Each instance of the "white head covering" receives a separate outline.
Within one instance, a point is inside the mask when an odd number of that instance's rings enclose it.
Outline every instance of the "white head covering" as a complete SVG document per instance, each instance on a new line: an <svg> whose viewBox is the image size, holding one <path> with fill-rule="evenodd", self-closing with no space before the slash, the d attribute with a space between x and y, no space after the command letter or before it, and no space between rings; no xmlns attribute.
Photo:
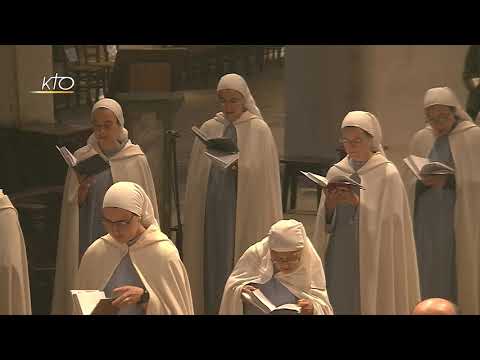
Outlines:
<svg viewBox="0 0 480 360"><path fill-rule="evenodd" d="M245 100L245 107L249 112L262 118L262 114L257 106L255 101L244 78L237 74L232 73L224 75L219 81L217 88L217 93L221 90L234 90L242 94Z"/></svg>
<svg viewBox="0 0 480 360"><path fill-rule="evenodd" d="M439 87L430 89L425 93L424 100L424 109L434 105L443 105L453 107L455 108L454 112L457 117L462 121L473 121L471 117L468 115L460 104L456 96L450 88L446 87Z"/></svg>
<svg viewBox="0 0 480 360"><path fill-rule="evenodd" d="M241 294L243 286L250 283L265 284L273 277L281 283L298 298L306 298L312 300L317 313L331 314L331 308L326 290L326 282L322 262L306 234L304 227L301 223L295 220L280 220L272 226L268 236L248 249L244 255L240 258L226 284L220 311L221 314L243 314L243 308ZM303 248L298 266L293 272L280 272L274 273L274 267L271 257L271 249L279 251L295 251Z"/></svg>
<svg viewBox="0 0 480 360"><path fill-rule="evenodd" d="M303 291L308 291L312 285L317 288L325 289L326 285L325 277L322 262L306 234L303 224L295 220L292 219L288 220L280 220L271 227L267 240L268 248L277 251L294 251L303 249L299 266L295 271L287 273L279 272L274 275L274 270L271 258L270 251L264 254L259 270L262 276L269 280L273 275L284 284L290 287Z"/></svg>
<svg viewBox="0 0 480 360"><path fill-rule="evenodd" d="M103 109L108 109L113 112L118 121L122 128L119 140L121 143L125 142L128 138L128 132L124 126L124 120L123 111L119 103L113 99L107 98L103 98L95 103L91 111L91 120L94 121L94 112L98 109L102 108ZM93 133L88 139L87 143L92 144L96 143L96 139Z"/></svg>
<svg viewBox="0 0 480 360"><path fill-rule="evenodd" d="M296 251L304 248L306 235L305 230L302 224L294 220L283 220L278 222L272 226L269 232L268 239L268 244L269 248L275 251L283 252L288 251Z"/></svg>
<svg viewBox="0 0 480 360"><path fill-rule="evenodd" d="M382 143L383 136L381 127L378 120L374 115L369 112L361 111L352 111L347 114L344 119L341 126L342 129L346 127L357 127L363 130L372 136L372 151L379 152L385 155Z"/></svg>
<svg viewBox="0 0 480 360"><path fill-rule="evenodd" d="M148 196L140 185L132 182L117 182L109 188L105 195L103 203L103 208L111 207L123 209L131 212L141 217L141 222L143 226L147 228L153 224L159 226L154 216L154 212L152 204Z"/></svg>

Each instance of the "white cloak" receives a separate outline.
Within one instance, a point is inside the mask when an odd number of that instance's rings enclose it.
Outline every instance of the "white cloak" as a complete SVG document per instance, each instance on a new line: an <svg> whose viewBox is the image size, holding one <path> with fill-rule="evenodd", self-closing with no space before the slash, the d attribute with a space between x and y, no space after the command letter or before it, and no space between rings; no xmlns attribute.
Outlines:
<svg viewBox="0 0 480 360"><path fill-rule="evenodd" d="M480 143L480 128L472 122L464 121L456 126L448 136L452 155L455 163L456 195L454 227L455 231L457 275L457 284L458 304L463 314L480 314L480 223L477 217L480 213L480 169L479 165ZM410 154L424 157L428 157L435 140L432 128L428 126L415 134L410 145ZM415 188L416 178L410 173L407 181L412 210L414 205Z"/></svg>
<svg viewBox="0 0 480 360"><path fill-rule="evenodd" d="M18 219L17 211L13 206L9 198L0 189L0 315L31 315L31 305L28 264L23 234Z"/></svg>
<svg viewBox="0 0 480 360"><path fill-rule="evenodd" d="M119 243L108 234L95 241L86 251L81 262L78 274L78 289L87 290L103 290L117 267L124 256L129 253L133 265L150 296L146 311L146 315L193 315L193 306L188 276L174 244L161 231L157 225L153 223L130 248L125 244Z"/></svg>
<svg viewBox="0 0 480 360"><path fill-rule="evenodd" d="M243 303L241 297L241 293L244 286L250 283L265 284L274 276L283 285L295 296L300 299L304 298L312 301L314 309L313 315L332 315L333 311L329 301L326 289L322 263L309 241L307 246L311 246L311 249L304 248L301 259L302 263L307 268L299 274L285 274L281 273L273 274L273 267L270 255L268 240L268 236L265 239L251 246L239 260L235 267L226 284L219 313L221 315L243 315Z"/></svg>
<svg viewBox="0 0 480 360"><path fill-rule="evenodd" d="M266 236L271 226L283 217L281 199L281 193L278 152L270 128L261 118L247 111L234 123L237 134L237 142L240 153L238 165L236 223L234 254L234 264L249 247ZM204 155L205 146L196 138L192 150L188 174L185 205L184 236L183 252L184 256L184 261L190 276L196 313L202 314L204 310L204 294L203 285L204 263L204 226L206 198L211 161ZM220 112L216 117L204 123L201 128L209 137L222 137L226 120Z"/></svg>
<svg viewBox="0 0 480 360"><path fill-rule="evenodd" d="M365 190L360 190L359 243L360 286L361 314L409 314L420 299L419 279L413 230L407 196L402 180L395 166L380 153L376 153L370 159L358 172ZM324 263L330 237L326 230L325 215L325 196L323 196L318 211L313 244L317 249ZM351 176L354 172L346 157L334 166L326 173L329 179L339 175Z"/></svg>
<svg viewBox="0 0 480 360"><path fill-rule="evenodd" d="M71 304L70 295L79 264L79 208L77 198L79 184L73 169L68 169L63 196L58 243L54 291L52 305L52 314L68 314L72 311L67 304ZM140 147L128 141L124 148L118 153L109 159L105 158L97 148L89 144L77 150L73 155L80 161L86 159L98 153L110 163L113 182L128 181L136 183L142 187L151 200L154 209L155 217L158 222L158 210L155 190L151 173L147 160Z"/></svg>

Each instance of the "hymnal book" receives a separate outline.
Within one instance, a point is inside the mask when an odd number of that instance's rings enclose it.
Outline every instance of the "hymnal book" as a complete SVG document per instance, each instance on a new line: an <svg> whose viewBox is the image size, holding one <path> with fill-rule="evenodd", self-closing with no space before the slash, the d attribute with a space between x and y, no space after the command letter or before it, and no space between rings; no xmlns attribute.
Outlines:
<svg viewBox="0 0 480 360"><path fill-rule="evenodd" d="M99 154L95 154L95 155L82 161L78 161L76 157L65 147L59 148L57 145L56 147L64 159L68 166L72 168L80 175L86 176L90 176L95 175L104 171L110 168L110 164L102 158Z"/></svg>
<svg viewBox="0 0 480 360"><path fill-rule="evenodd" d="M251 292L242 292L242 299L246 302L252 305L263 313L273 315L300 315L301 307L295 304L284 304L277 307L266 297L260 289L256 289L255 291Z"/></svg>
<svg viewBox="0 0 480 360"><path fill-rule="evenodd" d="M332 189L338 187L343 187L356 188L365 189L361 184L355 181L349 177L342 175L338 175L329 180L325 177L309 172L305 172L301 171L302 174L312 181L323 188Z"/></svg>
<svg viewBox="0 0 480 360"><path fill-rule="evenodd" d="M206 146L208 150L220 151L220 152L233 154L238 152L238 148L231 138L225 137L210 138L196 126L192 127L192 131L202 143Z"/></svg>
<svg viewBox="0 0 480 360"><path fill-rule="evenodd" d="M411 155L403 159L403 160L408 167L417 178L421 181L423 176L438 175L448 175L455 174L455 169L440 162L435 161L431 161L427 158L424 158L413 155Z"/></svg>
<svg viewBox="0 0 480 360"><path fill-rule="evenodd" d="M73 300L74 308L74 313L81 315L113 315L118 314L119 308L112 305L114 298L107 298L104 292L97 290L71 290Z"/></svg>
<svg viewBox="0 0 480 360"><path fill-rule="evenodd" d="M215 165L219 166L224 169L230 168L230 167L238 162L239 157L239 153L232 154L213 151L207 151L206 150L205 155L212 160Z"/></svg>

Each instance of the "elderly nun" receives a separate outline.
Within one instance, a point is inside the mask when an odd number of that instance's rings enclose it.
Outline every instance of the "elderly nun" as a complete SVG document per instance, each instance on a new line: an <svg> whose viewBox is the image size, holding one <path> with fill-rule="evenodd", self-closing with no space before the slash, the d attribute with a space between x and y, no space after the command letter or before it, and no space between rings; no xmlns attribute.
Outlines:
<svg viewBox="0 0 480 360"><path fill-rule="evenodd" d="M440 87L427 90L424 99L424 108L427 126L415 134L410 145L411 154L446 164L455 169L455 175L436 175L423 177L419 182L414 176L408 181L414 215L414 225L418 259L422 298L443 298L459 304L464 314L480 314L480 228L477 217L480 212L480 169L478 165L478 157L480 153L480 130L461 106L452 90L447 87Z"/></svg>
<svg viewBox="0 0 480 360"><path fill-rule="evenodd" d="M217 93L222 109L214 118L205 122L200 129L210 137L230 137L239 147L239 159L237 168L223 170L216 166L204 155L205 147L200 141L196 140L193 146L188 173L185 211L184 246L183 251L185 263L191 278L195 304L197 313L217 314L225 283L235 263L248 247L267 234L271 225L282 218L281 198L278 153L270 128L263 119L244 79L236 74L227 74L220 79L217 89Z"/></svg>
<svg viewBox="0 0 480 360"><path fill-rule="evenodd" d="M72 168L68 170L64 189L57 254L57 261L53 302L52 309L53 314L63 314L72 312L66 307L70 296L69 291L72 286L82 255L91 243L106 233L101 220L102 202L107 189L114 183L121 181L132 181L142 186L153 203L155 216L158 220L157 202L153 180L147 159L139 146L132 144L128 137L128 132L124 127L124 120L122 108L115 100L105 98L94 104L91 113L91 119L94 132L87 141L87 145L77 150L74 155L80 162L97 154L110 163L110 168L94 176L83 178L79 177Z"/></svg>
<svg viewBox="0 0 480 360"><path fill-rule="evenodd" d="M22 230L19 223L17 211L13 206L8 196L0 189L0 315L31 315L31 304L28 265L24 240Z"/></svg>
<svg viewBox="0 0 480 360"><path fill-rule="evenodd" d="M341 141L344 145L348 156L330 168L327 174L328 179L341 175L348 176L362 185L364 189L342 187L326 191L319 206L316 223L314 243L324 260L328 292L335 314L409 314L420 298L416 255L412 224L406 191L396 167L386 158L381 145L382 133L378 120L372 113L361 111L354 111L347 114L341 125Z"/></svg>
<svg viewBox="0 0 480 360"><path fill-rule="evenodd" d="M221 315L259 314L252 306L242 303L242 292L253 291L258 288L276 306L287 304L298 304L301 309L301 314L312 315L329 315L333 314L326 289L325 278L321 260L306 234L303 224L295 220L281 220L272 226L268 235L264 239L250 247L238 261L226 284L220 310Z"/></svg>
<svg viewBox="0 0 480 360"><path fill-rule="evenodd" d="M120 309L118 315L189 315L193 314L193 307L188 276L175 246L161 230L154 216L152 204L144 190L137 184L130 182L118 182L111 186L105 195L103 203L102 219L108 233L95 241L87 250L83 256L78 274L78 288L86 290L103 290L106 296L115 298L112 304Z"/></svg>

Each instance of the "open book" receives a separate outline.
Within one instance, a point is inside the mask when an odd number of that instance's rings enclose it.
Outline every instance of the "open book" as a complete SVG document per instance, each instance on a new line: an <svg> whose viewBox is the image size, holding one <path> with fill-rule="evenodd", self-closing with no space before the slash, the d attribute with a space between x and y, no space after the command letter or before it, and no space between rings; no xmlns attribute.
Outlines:
<svg viewBox="0 0 480 360"><path fill-rule="evenodd" d="M256 289L256 290L250 293L242 292L242 299L246 302L252 305L265 314L276 315L299 315L301 310L300 306L293 304L287 304L281 305L277 307L266 297L260 289Z"/></svg>
<svg viewBox="0 0 480 360"><path fill-rule="evenodd" d="M74 169L79 175L90 176L95 175L102 172L110 167L109 163L104 160L99 154L97 154L89 158L82 161L78 161L76 157L64 146L60 148L57 145L56 147L64 159L68 166Z"/></svg>
<svg viewBox="0 0 480 360"><path fill-rule="evenodd" d="M328 188L330 189L341 186L342 187L347 187L365 189L361 184L355 181L347 176L342 175L338 175L329 180L325 177L309 172L305 172L301 171L301 173L314 182L323 188Z"/></svg>
<svg viewBox="0 0 480 360"><path fill-rule="evenodd" d="M94 290L71 290L73 300L74 308L74 314L85 315L116 315L119 309L111 304L114 299L106 297L104 291Z"/></svg>
<svg viewBox="0 0 480 360"><path fill-rule="evenodd" d="M215 151L207 151L206 150L205 155L213 161L215 165L219 166L224 169L226 169L238 162L239 157L239 153L232 154L219 152Z"/></svg>
<svg viewBox="0 0 480 360"><path fill-rule="evenodd" d="M192 131L202 143L204 143L209 151L212 150L227 153L233 154L238 152L238 148L231 138L223 137L214 138L210 138L196 126L192 127Z"/></svg>
<svg viewBox="0 0 480 360"><path fill-rule="evenodd" d="M446 175L455 174L455 169L444 164L440 162L433 161L433 162L426 158L419 157L414 155L411 155L406 158L402 159L415 176L420 180L422 179L422 176L435 175Z"/></svg>

